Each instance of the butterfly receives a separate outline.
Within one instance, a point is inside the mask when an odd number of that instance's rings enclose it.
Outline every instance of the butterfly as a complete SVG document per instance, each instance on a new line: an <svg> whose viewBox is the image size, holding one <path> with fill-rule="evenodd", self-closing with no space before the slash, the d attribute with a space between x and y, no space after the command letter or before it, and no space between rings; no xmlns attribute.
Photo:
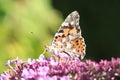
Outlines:
<svg viewBox="0 0 120 80"><path fill-rule="evenodd" d="M61 25L58 31L56 32L54 37L51 43L51 45L47 46L46 45L46 49L48 52L55 53L53 54L58 55L58 53L63 53L68 55L73 58L76 58L83 59L86 53L85 54L86 49L86 45L83 36L82 38L81 30L79 24L79 19L80 17L78 12L77 11L73 11L73 12L69 14L65 20Z"/></svg>

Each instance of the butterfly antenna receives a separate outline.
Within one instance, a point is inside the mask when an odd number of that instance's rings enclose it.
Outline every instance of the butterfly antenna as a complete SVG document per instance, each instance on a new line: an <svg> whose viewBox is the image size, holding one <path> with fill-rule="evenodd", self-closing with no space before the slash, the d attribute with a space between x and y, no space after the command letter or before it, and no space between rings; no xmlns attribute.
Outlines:
<svg viewBox="0 0 120 80"><path fill-rule="evenodd" d="M45 48L44 51L42 52L43 56L45 54L47 50Z"/></svg>

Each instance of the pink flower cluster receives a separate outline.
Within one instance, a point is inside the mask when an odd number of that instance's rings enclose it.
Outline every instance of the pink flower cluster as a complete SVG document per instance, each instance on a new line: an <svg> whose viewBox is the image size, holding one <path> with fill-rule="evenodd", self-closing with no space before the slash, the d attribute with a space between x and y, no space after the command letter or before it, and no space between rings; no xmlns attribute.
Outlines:
<svg viewBox="0 0 120 80"><path fill-rule="evenodd" d="M44 55L39 55L41 56L37 59L30 59L29 57L28 61L23 61L17 58L18 59L11 60L7 60L9 61L5 64L10 67L9 71L7 72L2 73L0 76L0 80L119 80L120 78L120 58L112 58L111 61L103 60L102 59L99 63L89 60L84 61L84 62L77 59L74 59L74 60L68 57L53 57L45 58ZM11 64L13 65L14 63L14 66L11 66Z"/></svg>

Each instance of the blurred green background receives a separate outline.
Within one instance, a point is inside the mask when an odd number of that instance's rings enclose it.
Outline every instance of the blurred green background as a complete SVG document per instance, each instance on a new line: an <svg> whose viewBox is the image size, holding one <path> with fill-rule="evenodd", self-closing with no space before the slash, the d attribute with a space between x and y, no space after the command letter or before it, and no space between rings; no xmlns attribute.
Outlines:
<svg viewBox="0 0 120 80"><path fill-rule="evenodd" d="M82 34L85 39L87 47L87 51L86 52L87 54L85 58L94 60L98 61L101 59L109 59L112 57L120 57L120 1L118 0L98 0L100 1L94 0L70 0L72 1L67 0L61 1L63 0L0 0L0 72L2 72L6 69L5 64L5 62L9 59L13 59L17 57L18 57L24 60L27 60L27 58L35 58L39 57L40 53L42 53L45 45L49 45L55 33L60 26L62 22L68 14L75 10L77 10L80 14L80 25L82 30Z"/></svg>
<svg viewBox="0 0 120 80"><path fill-rule="evenodd" d="M50 0L0 0L0 72L1 72L6 69L5 64L8 59L14 59L17 57L21 58L19 59L27 60L27 58L38 58L39 56L44 50L45 45L49 45L53 36L53 35L56 31L62 20L62 15L60 15L61 13L53 8Z"/></svg>

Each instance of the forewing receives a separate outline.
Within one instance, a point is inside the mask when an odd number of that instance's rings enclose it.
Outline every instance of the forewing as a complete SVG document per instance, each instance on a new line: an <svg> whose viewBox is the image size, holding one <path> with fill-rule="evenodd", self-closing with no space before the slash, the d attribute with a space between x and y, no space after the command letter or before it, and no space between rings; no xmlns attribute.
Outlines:
<svg viewBox="0 0 120 80"><path fill-rule="evenodd" d="M79 19L80 17L77 11L76 11L72 12L72 13L68 15L64 22L62 24L60 28L57 33L56 33L54 37L51 45L55 44L53 45L58 48L60 50L69 54L70 55L80 57L82 59L84 57L85 53L85 44L84 39L81 34L81 30L79 24Z"/></svg>
<svg viewBox="0 0 120 80"><path fill-rule="evenodd" d="M67 16L67 18L65 20L62 24L60 28L55 35L53 39L52 43L59 41L62 41L63 38L69 36L69 35L73 35L74 37L74 34L81 35L81 32L79 24L79 17L80 17L77 11L75 11L73 12Z"/></svg>

